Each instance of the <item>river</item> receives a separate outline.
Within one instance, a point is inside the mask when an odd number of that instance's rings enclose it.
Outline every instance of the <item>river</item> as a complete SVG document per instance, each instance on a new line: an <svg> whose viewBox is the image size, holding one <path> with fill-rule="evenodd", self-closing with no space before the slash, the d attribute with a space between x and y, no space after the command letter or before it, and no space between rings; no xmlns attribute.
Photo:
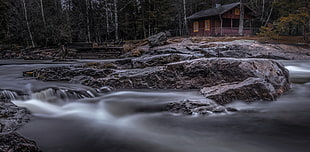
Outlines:
<svg viewBox="0 0 310 152"><path fill-rule="evenodd" d="M180 91L172 90L120 90L107 93L97 93L96 97L80 99L56 98L47 90L37 93L35 91L48 88L75 89L80 89L94 92L94 90L85 86L63 82L44 82L30 78L24 78L21 72L37 68L52 66L59 66L87 62L82 60L75 62L54 63L49 61L1 61L0 62L0 83L1 89L17 90L30 93L32 98L25 101L18 100L12 101L17 105L28 108L35 117L30 122L17 131L24 136L35 141L43 152L250 152L308 152L310 147L310 61L281 61L289 70L293 84L291 91L273 102L259 102L248 104L238 101L229 105L241 111L239 113L213 114L206 116L187 116L174 114L166 112L142 112L135 109L146 106L151 107L173 101L180 101L186 99L202 99L197 90Z"/></svg>

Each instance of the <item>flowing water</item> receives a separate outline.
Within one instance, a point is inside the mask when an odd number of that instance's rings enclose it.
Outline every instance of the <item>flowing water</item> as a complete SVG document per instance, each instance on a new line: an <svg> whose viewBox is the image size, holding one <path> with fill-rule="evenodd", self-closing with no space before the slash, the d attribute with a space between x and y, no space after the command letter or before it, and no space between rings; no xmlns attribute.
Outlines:
<svg viewBox="0 0 310 152"><path fill-rule="evenodd" d="M121 90L108 93L102 93L84 86L62 82L44 82L22 77L22 71L30 70L36 68L51 66L57 66L48 62L37 64L22 62L15 62L9 63L1 61L0 72L0 84L2 91L9 98L15 99L14 103L19 106L28 108L35 116L30 123L21 128L19 132L26 137L35 141L44 152L250 152L307 152L310 148L310 61L282 61L290 71L293 83L291 91L274 102L261 102L250 104L236 102L230 105L242 112L221 114L213 114L206 116L187 116L157 111L142 111L138 109L157 107L172 101L180 101L186 99L203 99L196 90L181 91L169 90ZM16 90L32 95L20 99L17 94L9 90ZM74 63L62 63L57 65L66 65ZM79 90L73 93L72 90Z"/></svg>

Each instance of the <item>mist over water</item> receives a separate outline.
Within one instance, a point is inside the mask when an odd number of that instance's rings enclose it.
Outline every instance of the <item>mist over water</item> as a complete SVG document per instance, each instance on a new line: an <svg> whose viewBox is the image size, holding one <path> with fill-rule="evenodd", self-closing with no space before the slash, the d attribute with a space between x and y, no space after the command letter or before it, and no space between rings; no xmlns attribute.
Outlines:
<svg viewBox="0 0 310 152"><path fill-rule="evenodd" d="M37 96L32 96L27 100L15 100L14 103L19 106L28 108L35 116L32 121L18 131L25 136L35 141L43 151L52 152L82 152L86 151L99 152L202 152L280 152L290 152L294 151L307 152L310 148L310 72L310 61L282 61L290 71L291 79L293 83L292 90L274 102L256 102L249 105L239 100L229 105L239 110L237 113L215 114L200 117L179 115L166 112L156 111L147 112L138 109L157 107L172 101L180 101L187 99L203 100L204 98L195 90L180 91L170 90L125 90L112 92L107 94L99 93L95 97L67 99L62 96L52 100L46 100L55 97L55 94L46 93L42 98L42 92L36 92L44 82L33 80L17 81L18 84L24 83L31 84L30 89ZM81 87L84 91L90 89L82 86L62 83L53 83L49 82L47 86L66 89ZM33 64L32 68L37 67Z"/></svg>

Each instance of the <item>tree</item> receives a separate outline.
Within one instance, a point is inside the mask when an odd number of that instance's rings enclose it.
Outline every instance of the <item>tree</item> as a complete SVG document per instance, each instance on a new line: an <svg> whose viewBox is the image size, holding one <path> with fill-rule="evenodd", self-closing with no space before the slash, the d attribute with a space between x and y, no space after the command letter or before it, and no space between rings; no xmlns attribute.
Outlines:
<svg viewBox="0 0 310 152"><path fill-rule="evenodd" d="M242 0L240 0L240 12L239 27L239 35L243 35L244 23L244 5Z"/></svg>
<svg viewBox="0 0 310 152"><path fill-rule="evenodd" d="M309 22L310 18L309 9L305 7L303 7L299 9L294 14L290 14L286 17L281 17L276 24L278 25L277 27L281 33L289 33L293 26L295 28L298 26L302 26L303 30L304 41L308 39L308 36Z"/></svg>
<svg viewBox="0 0 310 152"><path fill-rule="evenodd" d="M7 1L1 0L0 1L0 44L2 40L3 41L4 41L6 33L6 25L7 27L6 22L7 22L6 19L6 12L8 8L6 2Z"/></svg>
<svg viewBox="0 0 310 152"><path fill-rule="evenodd" d="M118 32L119 25L118 20L118 0L113 0L114 4L114 20L115 26L114 24L115 28L115 40L118 41L119 39L119 32L118 34L119 30Z"/></svg>
<svg viewBox="0 0 310 152"><path fill-rule="evenodd" d="M29 36L32 46L33 47L35 47L35 45L32 34L29 23L28 18L27 9L25 0L22 0L24 12L24 15L26 23Z"/></svg>

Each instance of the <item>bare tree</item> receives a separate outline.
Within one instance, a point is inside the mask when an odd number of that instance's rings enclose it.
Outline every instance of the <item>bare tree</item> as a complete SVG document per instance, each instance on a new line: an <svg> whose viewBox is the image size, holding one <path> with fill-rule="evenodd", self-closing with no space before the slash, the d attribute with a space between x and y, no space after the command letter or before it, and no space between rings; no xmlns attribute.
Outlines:
<svg viewBox="0 0 310 152"><path fill-rule="evenodd" d="M23 4L24 11L24 15L26 22L28 33L31 41L32 47L35 47L35 45L32 34L30 28L28 17L27 13L27 9L25 0L22 0Z"/></svg>
<svg viewBox="0 0 310 152"><path fill-rule="evenodd" d="M118 27L119 29L118 18L118 10L117 6L118 8L117 2L118 4L118 0L114 0L113 3L114 1L114 15L115 29L115 40L118 41L119 39L118 29L119 31Z"/></svg>
<svg viewBox="0 0 310 152"><path fill-rule="evenodd" d="M86 20L87 24L86 22L87 26L87 41L90 42L91 42L90 27L90 23L89 12L89 8L92 2L90 1L92 0L85 0L86 10Z"/></svg>
<svg viewBox="0 0 310 152"><path fill-rule="evenodd" d="M239 35L243 35L244 25L244 5L242 0L240 0L240 12L239 27Z"/></svg>
<svg viewBox="0 0 310 152"><path fill-rule="evenodd" d="M186 8L186 4L187 6L186 0L183 0L183 8L184 20L184 24L185 34L188 34L188 29L187 26L188 28L187 17L186 13L187 15Z"/></svg>
<svg viewBox="0 0 310 152"><path fill-rule="evenodd" d="M47 43L48 39L47 38L47 34L46 36L47 32L47 26L45 17L44 10L43 0L40 0L40 6L42 19L44 27L45 33L44 35L45 39L45 46Z"/></svg>
<svg viewBox="0 0 310 152"><path fill-rule="evenodd" d="M273 1L269 14L265 23L264 26L267 26L268 23L272 14L274 8L274 4L276 0L273 0Z"/></svg>

